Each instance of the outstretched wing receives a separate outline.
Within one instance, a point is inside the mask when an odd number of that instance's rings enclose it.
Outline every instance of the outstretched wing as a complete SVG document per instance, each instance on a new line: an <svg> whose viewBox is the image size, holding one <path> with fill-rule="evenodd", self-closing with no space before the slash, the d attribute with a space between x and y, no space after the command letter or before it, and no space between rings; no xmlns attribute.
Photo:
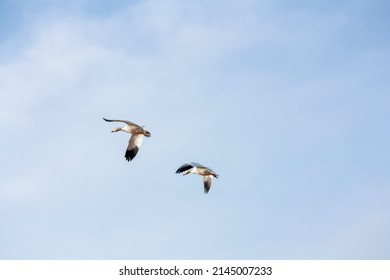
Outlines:
<svg viewBox="0 0 390 280"><path fill-rule="evenodd" d="M140 127L140 126L136 124L126 120L112 120L104 118L103 118L105 121L110 122L122 122L130 126L133 126L141 128Z"/></svg>
<svg viewBox="0 0 390 280"><path fill-rule="evenodd" d="M187 164L189 164L194 167L203 168L208 168L198 163L194 162L190 162Z"/></svg>
<svg viewBox="0 0 390 280"><path fill-rule="evenodd" d="M207 193L208 193L211 187L211 176L204 176L204 192Z"/></svg>
<svg viewBox="0 0 390 280"><path fill-rule="evenodd" d="M195 167L190 163L186 163L182 165L176 170L175 174L176 173L181 173L191 169Z"/></svg>
<svg viewBox="0 0 390 280"><path fill-rule="evenodd" d="M126 150L125 157L127 161L130 161L134 159L134 158L137 154L142 144L144 137L144 135L142 134L137 134L130 137L129 143Z"/></svg>

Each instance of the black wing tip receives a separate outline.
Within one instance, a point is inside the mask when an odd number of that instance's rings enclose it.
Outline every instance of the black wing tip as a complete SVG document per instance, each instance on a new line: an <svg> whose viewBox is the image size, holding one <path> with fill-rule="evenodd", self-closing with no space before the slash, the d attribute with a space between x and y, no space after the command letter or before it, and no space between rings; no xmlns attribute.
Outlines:
<svg viewBox="0 0 390 280"><path fill-rule="evenodd" d="M127 161L132 161L135 157L137 154L139 149L138 147L134 147L134 148L130 150L126 150L125 157Z"/></svg>
<svg viewBox="0 0 390 280"><path fill-rule="evenodd" d="M128 155L125 155L126 162L127 160L128 162L133 160L135 158Z"/></svg>
<svg viewBox="0 0 390 280"><path fill-rule="evenodd" d="M111 121L103 117L103 120L107 121L105 122L109 122Z"/></svg>
<svg viewBox="0 0 390 280"><path fill-rule="evenodd" d="M176 172L177 173L181 173L186 171L194 167L190 165L185 165L180 167L179 167Z"/></svg>
<svg viewBox="0 0 390 280"><path fill-rule="evenodd" d="M187 169L180 168L175 171L176 174L180 174L187 170Z"/></svg>

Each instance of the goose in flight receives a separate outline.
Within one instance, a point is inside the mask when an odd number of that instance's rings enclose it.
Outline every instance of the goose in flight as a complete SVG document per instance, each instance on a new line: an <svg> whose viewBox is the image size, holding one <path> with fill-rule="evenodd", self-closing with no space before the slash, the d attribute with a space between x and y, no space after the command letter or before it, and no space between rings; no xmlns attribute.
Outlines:
<svg viewBox="0 0 390 280"><path fill-rule="evenodd" d="M140 126L136 124L126 120L111 120L104 118L103 118L105 121L110 122L120 122L125 123L125 126L116 128L115 128L110 132L114 132L123 131L131 134L125 155L126 160L129 161L133 160L134 158L137 154L145 136L150 138L151 134L148 130L146 130L144 126Z"/></svg>
<svg viewBox="0 0 390 280"><path fill-rule="evenodd" d="M193 162L189 162L182 165L177 169L176 173L183 173L183 176L188 174L190 173L197 174L203 176L204 184L204 192L207 193L209 192L211 185L211 178L213 177L218 178L219 175L209 168L197 163Z"/></svg>

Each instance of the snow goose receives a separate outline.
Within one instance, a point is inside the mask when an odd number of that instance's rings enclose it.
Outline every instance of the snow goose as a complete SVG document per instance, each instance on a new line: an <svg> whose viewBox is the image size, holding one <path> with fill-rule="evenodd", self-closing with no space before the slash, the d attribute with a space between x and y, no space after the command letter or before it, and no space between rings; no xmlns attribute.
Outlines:
<svg viewBox="0 0 390 280"><path fill-rule="evenodd" d="M104 118L103 118L105 121L110 122L120 122L125 123L125 126L117 128L115 128L110 132L114 132L123 131L131 134L125 155L126 160L129 161L133 160L134 158L137 154L145 136L150 138L151 134L148 130L146 130L144 126L140 126L136 124L126 120L111 120Z"/></svg>
<svg viewBox="0 0 390 280"><path fill-rule="evenodd" d="M197 174L203 176L204 184L204 192L207 193L209 192L211 185L211 178L213 177L218 178L219 175L217 174L211 169L200 164L193 162L189 162L182 165L177 169L176 173L183 173L183 176L188 174L190 173Z"/></svg>

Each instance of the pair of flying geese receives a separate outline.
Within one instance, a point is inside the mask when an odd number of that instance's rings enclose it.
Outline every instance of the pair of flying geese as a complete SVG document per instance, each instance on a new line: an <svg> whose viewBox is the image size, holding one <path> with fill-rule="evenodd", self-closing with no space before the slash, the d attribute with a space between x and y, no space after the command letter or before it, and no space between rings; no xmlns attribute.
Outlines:
<svg viewBox="0 0 390 280"><path fill-rule="evenodd" d="M108 122L121 122L126 125L122 127L115 128L110 132L117 132L121 131L126 132L131 134L127 148L125 153L125 157L127 161L132 161L137 154L142 144L144 137L151 137L151 133L143 126L140 126L136 124L126 120L111 120L104 118L103 119ZM203 176L204 184L204 192L207 193L209 192L211 185L211 181L212 177L218 178L219 175L217 174L211 169L200 164L193 162L189 162L180 166L176 171L177 174L182 173L183 175L187 175L191 173L196 174Z"/></svg>

